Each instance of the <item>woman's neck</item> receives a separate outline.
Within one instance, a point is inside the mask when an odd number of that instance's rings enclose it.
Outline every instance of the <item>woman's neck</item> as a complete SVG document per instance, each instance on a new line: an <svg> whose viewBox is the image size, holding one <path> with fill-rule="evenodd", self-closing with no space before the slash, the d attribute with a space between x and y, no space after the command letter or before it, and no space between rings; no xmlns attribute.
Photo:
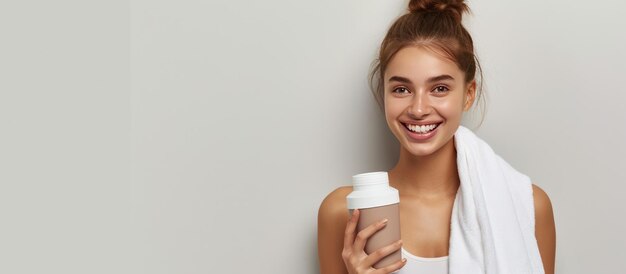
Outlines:
<svg viewBox="0 0 626 274"><path fill-rule="evenodd" d="M401 147L400 155L398 163L389 171L390 185L398 189L403 196L432 199L446 198L454 198L460 184L457 168L456 159L456 151L453 137L450 141L437 151L430 155L426 156L415 156L410 153Z"/></svg>

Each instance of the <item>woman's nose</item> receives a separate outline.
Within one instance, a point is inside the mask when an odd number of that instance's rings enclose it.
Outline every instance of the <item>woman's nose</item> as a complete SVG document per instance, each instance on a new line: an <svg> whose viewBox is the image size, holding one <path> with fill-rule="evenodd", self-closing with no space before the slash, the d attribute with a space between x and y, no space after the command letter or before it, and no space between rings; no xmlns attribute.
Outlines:
<svg viewBox="0 0 626 274"><path fill-rule="evenodd" d="M408 114L413 118L418 119L429 114L432 110L432 105L431 107L430 101L427 94L421 93L416 93L414 97L412 99L411 104L408 109Z"/></svg>

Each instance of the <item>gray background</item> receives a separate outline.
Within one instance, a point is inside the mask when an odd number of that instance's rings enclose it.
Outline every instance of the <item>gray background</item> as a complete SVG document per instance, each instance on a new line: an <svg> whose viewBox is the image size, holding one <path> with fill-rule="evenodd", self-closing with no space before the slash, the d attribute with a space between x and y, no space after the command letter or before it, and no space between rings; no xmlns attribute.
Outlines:
<svg viewBox="0 0 626 274"><path fill-rule="evenodd" d="M324 196L338 186L349 184L351 174L388 169L394 164L398 148L368 90L366 80L368 69L387 27L403 10L407 2L378 0L262 1L1 1L0 10L0 273L317 273L316 238L317 209ZM626 224L623 200L626 178L626 119L624 77L626 66L625 1L506 1L486 0L469 2L474 15L465 17L485 72L488 101L486 121L476 132L516 168L527 174L552 198L557 226L557 273L617 273L626 270ZM466 125L475 127L476 116L467 118Z"/></svg>

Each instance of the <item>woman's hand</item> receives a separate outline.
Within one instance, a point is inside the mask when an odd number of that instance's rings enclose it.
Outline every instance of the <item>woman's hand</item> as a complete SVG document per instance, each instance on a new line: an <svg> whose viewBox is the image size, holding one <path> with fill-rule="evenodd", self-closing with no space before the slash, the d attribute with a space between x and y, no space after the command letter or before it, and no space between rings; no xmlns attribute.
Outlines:
<svg viewBox="0 0 626 274"><path fill-rule="evenodd" d="M356 208L347 224L344 237L344 246L341 254L349 274L361 274L365 273L376 274L387 274L402 268L406 262L406 258L385 267L377 270L371 266L386 256L400 249L402 245L401 240L381 248L368 255L364 250L367 239L379 230L385 227L387 220L382 220L369 226L357 233L355 238L355 232L359 217L360 211Z"/></svg>

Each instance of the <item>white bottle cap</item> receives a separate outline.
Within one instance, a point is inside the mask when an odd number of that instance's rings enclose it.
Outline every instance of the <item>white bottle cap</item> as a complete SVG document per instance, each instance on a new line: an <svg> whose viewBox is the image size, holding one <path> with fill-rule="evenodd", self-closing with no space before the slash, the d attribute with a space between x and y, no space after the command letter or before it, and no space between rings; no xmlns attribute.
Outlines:
<svg viewBox="0 0 626 274"><path fill-rule="evenodd" d="M391 204L399 203L399 192L394 188L389 186L389 181L387 172L372 172L359 174L353 176L353 190L347 197L347 205L348 209L356 209L369 208L388 205Z"/></svg>

